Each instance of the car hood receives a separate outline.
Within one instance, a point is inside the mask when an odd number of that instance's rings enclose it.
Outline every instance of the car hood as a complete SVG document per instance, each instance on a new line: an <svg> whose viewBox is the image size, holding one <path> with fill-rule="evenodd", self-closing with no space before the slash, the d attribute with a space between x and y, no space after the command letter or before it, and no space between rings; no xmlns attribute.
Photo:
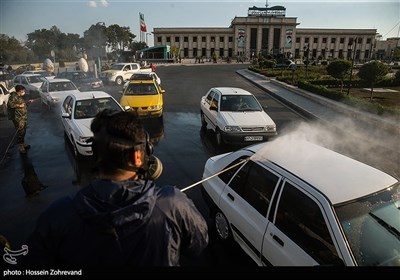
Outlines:
<svg viewBox="0 0 400 280"><path fill-rule="evenodd" d="M40 83L30 83L29 85L37 89L39 89L41 87L42 83L43 82L38 82Z"/></svg>
<svg viewBox="0 0 400 280"><path fill-rule="evenodd" d="M94 78L88 78L77 80L76 79L76 83L91 83L101 81L99 78L92 77Z"/></svg>
<svg viewBox="0 0 400 280"><path fill-rule="evenodd" d="M263 111L246 111L244 112L221 112L220 115L224 120L227 125L246 126L258 126L273 125L275 124L273 120Z"/></svg>
<svg viewBox="0 0 400 280"><path fill-rule="evenodd" d="M120 70L114 70L108 69L110 70L105 70L101 72L107 74L113 74L111 73L122 71Z"/></svg>
<svg viewBox="0 0 400 280"><path fill-rule="evenodd" d="M77 126L81 134L81 136L89 137L93 136L93 133L90 128L93 118L87 118L85 119L79 119L75 120Z"/></svg>
<svg viewBox="0 0 400 280"><path fill-rule="evenodd" d="M50 95L53 99L54 98L58 97L61 101L69 94L75 94L81 92L78 90L70 90L68 91L63 91L49 92L49 97Z"/></svg>
<svg viewBox="0 0 400 280"><path fill-rule="evenodd" d="M122 96L121 100L120 101L121 106L140 107L145 107L158 105L162 105L162 99L161 101L162 95L160 94L156 94L158 95L144 95L126 96Z"/></svg>

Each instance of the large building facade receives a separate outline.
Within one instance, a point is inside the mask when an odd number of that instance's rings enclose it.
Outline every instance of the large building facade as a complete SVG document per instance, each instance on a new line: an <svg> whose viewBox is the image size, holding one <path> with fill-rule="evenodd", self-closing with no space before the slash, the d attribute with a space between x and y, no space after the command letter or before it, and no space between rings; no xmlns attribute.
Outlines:
<svg viewBox="0 0 400 280"><path fill-rule="evenodd" d="M377 33L377 29L334 29L298 28L297 17L286 17L286 8L279 6L261 8L253 6L249 8L247 17L235 17L228 28L154 28L154 46L166 45L180 49L179 57L192 58L201 57L210 58L214 55L222 58L243 56L249 58L259 54L284 57L294 59L303 59L307 54L310 59L330 59L339 58L350 59L354 57L356 61L368 61L374 57Z"/></svg>

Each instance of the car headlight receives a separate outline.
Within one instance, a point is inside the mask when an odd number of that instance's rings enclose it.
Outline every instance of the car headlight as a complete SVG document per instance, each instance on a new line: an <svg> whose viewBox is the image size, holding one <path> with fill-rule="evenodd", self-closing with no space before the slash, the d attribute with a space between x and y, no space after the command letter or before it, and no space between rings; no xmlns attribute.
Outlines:
<svg viewBox="0 0 400 280"><path fill-rule="evenodd" d="M159 105L152 105L154 106L149 106L149 109L152 110L157 110L161 109L161 106Z"/></svg>
<svg viewBox="0 0 400 280"><path fill-rule="evenodd" d="M239 126L225 126L224 129L225 132L240 132L241 130Z"/></svg>
<svg viewBox="0 0 400 280"><path fill-rule="evenodd" d="M116 76L117 74L117 72L113 72L112 74L111 72L111 76Z"/></svg>
<svg viewBox="0 0 400 280"><path fill-rule="evenodd" d="M276 131L276 125L269 125L265 127L266 131Z"/></svg>
<svg viewBox="0 0 400 280"><path fill-rule="evenodd" d="M79 136L79 142L82 142L87 143L90 138L91 140L91 137L83 136Z"/></svg>

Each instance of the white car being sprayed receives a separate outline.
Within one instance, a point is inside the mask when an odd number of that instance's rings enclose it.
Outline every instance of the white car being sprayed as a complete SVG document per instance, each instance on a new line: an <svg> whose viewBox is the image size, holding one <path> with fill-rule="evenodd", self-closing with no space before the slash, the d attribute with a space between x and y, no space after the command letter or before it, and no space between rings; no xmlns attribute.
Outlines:
<svg viewBox="0 0 400 280"><path fill-rule="evenodd" d="M97 113L105 109L109 109L119 111L125 110L121 106L112 96L105 92L101 91L89 91L85 92L80 92L77 94L69 94L65 99L61 107L61 118L64 130L65 139L69 139L72 145L75 157L84 156L91 156L93 153L90 139L93 135L93 134L90 128L92 120L93 120Z"/></svg>
<svg viewBox="0 0 400 280"><path fill-rule="evenodd" d="M288 266L333 266L400 266L400 185L399 180L373 167L313 143L297 139L286 139L282 136L271 141L250 146L236 151L215 156L208 159L205 165L202 183L202 194L210 209L210 214L214 222L217 235L222 242L229 244L234 240L259 265Z"/></svg>

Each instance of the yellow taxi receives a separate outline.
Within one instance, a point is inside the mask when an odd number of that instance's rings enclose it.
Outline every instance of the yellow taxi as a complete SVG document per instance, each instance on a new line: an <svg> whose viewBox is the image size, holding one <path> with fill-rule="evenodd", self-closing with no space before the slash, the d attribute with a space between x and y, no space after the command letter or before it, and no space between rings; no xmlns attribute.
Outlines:
<svg viewBox="0 0 400 280"><path fill-rule="evenodd" d="M128 86L124 91L122 96L120 100L120 104L124 107L129 106L132 110L136 112L139 117L161 117L163 112L163 94L165 92L153 79L149 80L131 80Z"/></svg>

